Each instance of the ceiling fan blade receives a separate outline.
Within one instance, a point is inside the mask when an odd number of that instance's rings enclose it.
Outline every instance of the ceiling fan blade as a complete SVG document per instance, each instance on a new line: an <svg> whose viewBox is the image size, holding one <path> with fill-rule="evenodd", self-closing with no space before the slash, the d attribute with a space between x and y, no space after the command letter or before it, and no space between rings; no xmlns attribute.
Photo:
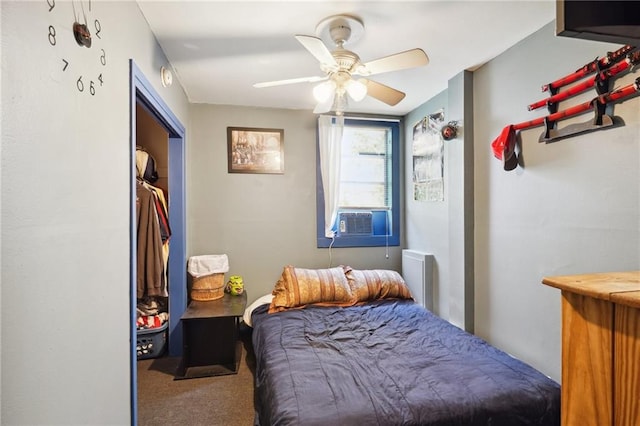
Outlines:
<svg viewBox="0 0 640 426"><path fill-rule="evenodd" d="M372 97L381 101L391 106L394 106L400 102L407 95L402 92L380 83L371 80L365 79L358 80L367 86L367 94Z"/></svg>
<svg viewBox="0 0 640 426"><path fill-rule="evenodd" d="M273 81L256 83L252 87L261 88L277 86L307 82L311 83L326 80L329 76L315 76L313 77L305 77Z"/></svg>
<svg viewBox="0 0 640 426"><path fill-rule="evenodd" d="M303 35L296 35L295 38L318 60L321 64L326 65L331 68L338 68L338 64L333 56L322 40L316 37Z"/></svg>
<svg viewBox="0 0 640 426"><path fill-rule="evenodd" d="M425 52L422 49L416 48L410 50L388 56L371 61L364 64L356 70L356 73L362 75L371 75L428 65L429 59Z"/></svg>
<svg viewBox="0 0 640 426"><path fill-rule="evenodd" d="M335 96L335 90L326 100L317 104L313 112L315 114L321 114L326 113L330 111L333 105Z"/></svg>

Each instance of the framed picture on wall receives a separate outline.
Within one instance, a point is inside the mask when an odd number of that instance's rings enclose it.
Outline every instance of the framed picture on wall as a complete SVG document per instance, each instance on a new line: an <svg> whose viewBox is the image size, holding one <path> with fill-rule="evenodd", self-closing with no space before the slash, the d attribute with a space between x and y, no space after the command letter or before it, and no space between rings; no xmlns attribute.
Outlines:
<svg viewBox="0 0 640 426"><path fill-rule="evenodd" d="M249 173L284 174L284 129L253 128L235 127L227 127L228 151L228 173Z"/></svg>

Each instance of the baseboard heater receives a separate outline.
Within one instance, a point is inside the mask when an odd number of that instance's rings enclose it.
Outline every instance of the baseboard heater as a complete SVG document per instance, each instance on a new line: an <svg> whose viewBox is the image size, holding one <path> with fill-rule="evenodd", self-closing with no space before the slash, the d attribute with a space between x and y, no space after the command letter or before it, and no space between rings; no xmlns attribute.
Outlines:
<svg viewBox="0 0 640 426"><path fill-rule="evenodd" d="M413 250L406 249L402 251L402 275L416 302L428 309L433 311L433 255Z"/></svg>

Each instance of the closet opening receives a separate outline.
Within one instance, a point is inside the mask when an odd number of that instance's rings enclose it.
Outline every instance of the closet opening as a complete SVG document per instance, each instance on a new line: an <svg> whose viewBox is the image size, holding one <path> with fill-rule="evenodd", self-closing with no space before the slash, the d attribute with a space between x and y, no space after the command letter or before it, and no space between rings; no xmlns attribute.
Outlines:
<svg viewBox="0 0 640 426"><path fill-rule="evenodd" d="M137 362L140 356L139 340L146 342L154 339L142 339L138 332L138 306L141 294L153 296L155 301L160 303L157 321L166 319L165 325L167 338L164 350L165 355L178 357L182 355L182 330L180 326L180 318L184 312L187 300L186 275L185 170L184 163L185 153L185 128L155 90L134 62L130 60L130 260L130 301L131 405L131 425L137 424ZM152 245L155 252L154 259L161 258L162 272L149 270L145 264L143 271L138 271L138 239L144 239L144 244L151 240L145 234L138 234L138 202L144 198L149 212L154 211L159 234ZM145 285L146 274L154 275L152 281L159 278L158 285L150 291L139 291L140 284ZM154 197L151 192L138 192L142 190L156 192ZM166 200L161 201L160 192Z"/></svg>

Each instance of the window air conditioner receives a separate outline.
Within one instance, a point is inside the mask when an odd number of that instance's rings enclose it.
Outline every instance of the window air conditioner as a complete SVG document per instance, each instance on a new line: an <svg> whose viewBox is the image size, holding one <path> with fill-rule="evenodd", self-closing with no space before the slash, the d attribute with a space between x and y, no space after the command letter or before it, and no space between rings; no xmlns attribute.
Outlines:
<svg viewBox="0 0 640 426"><path fill-rule="evenodd" d="M369 236L373 234L373 229L372 212L340 212L338 216L338 236Z"/></svg>

